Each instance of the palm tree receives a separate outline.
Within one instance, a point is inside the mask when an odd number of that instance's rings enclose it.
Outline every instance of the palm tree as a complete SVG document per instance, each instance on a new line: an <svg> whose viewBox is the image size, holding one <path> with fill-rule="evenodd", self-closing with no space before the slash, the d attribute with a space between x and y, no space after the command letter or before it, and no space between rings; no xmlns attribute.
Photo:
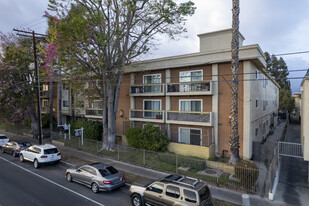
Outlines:
<svg viewBox="0 0 309 206"><path fill-rule="evenodd" d="M231 155L229 162L230 164L234 165L238 162L240 161L239 152L239 144L238 121L238 97L239 87L238 82L239 60L239 10L240 12L239 4L239 0L233 0L233 7L232 11L233 15L232 24L232 40L231 44L232 54L231 64L232 76L232 81L231 85L232 93L232 97L230 117L231 118L230 125L230 141L229 139Z"/></svg>

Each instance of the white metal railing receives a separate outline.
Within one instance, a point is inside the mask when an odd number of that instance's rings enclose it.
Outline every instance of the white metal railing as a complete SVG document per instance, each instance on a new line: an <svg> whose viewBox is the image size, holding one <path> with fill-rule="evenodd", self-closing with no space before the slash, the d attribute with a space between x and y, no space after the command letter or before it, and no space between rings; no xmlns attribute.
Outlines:
<svg viewBox="0 0 309 206"><path fill-rule="evenodd" d="M303 156L302 145L300 143L282 142L279 141L278 144L278 155L281 156L294 157L299 158L303 158Z"/></svg>

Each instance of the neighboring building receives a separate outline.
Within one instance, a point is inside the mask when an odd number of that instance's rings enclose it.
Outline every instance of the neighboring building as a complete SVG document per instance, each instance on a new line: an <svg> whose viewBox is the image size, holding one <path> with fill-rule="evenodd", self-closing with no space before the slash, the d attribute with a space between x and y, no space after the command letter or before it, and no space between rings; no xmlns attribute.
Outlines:
<svg viewBox="0 0 309 206"><path fill-rule="evenodd" d="M294 93L293 97L295 102L295 107L291 113L290 116L290 121L291 121L295 122L300 123L301 115L301 93Z"/></svg>
<svg viewBox="0 0 309 206"><path fill-rule="evenodd" d="M309 161L309 131L308 127L309 123L309 106L308 108L309 102L309 68L301 84L301 141L303 148L304 159L305 161ZM308 180L309 182L309 177Z"/></svg>
<svg viewBox="0 0 309 206"><path fill-rule="evenodd" d="M200 52L196 53L137 62L126 67L119 103L116 124L117 135L121 136L129 126L142 126L149 121L165 131L171 142L169 149L175 153L206 158L216 155L229 155L229 140L230 126L229 121L231 98L231 89L230 85L231 77L231 49L232 29L198 35L200 42ZM252 147L253 141L264 141L271 127L277 127L277 115L279 100L279 86L265 70L266 63L264 55L258 44L243 46L244 37L240 34L239 67L239 117L240 155L246 159L252 158Z"/></svg>

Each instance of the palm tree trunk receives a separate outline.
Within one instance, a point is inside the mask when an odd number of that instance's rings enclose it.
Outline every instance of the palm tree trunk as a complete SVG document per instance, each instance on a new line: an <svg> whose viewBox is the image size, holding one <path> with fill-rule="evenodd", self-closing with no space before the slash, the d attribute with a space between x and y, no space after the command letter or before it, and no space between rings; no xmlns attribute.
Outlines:
<svg viewBox="0 0 309 206"><path fill-rule="evenodd" d="M232 75L232 81L231 85L232 91L232 97L230 117L231 117L230 126L230 142L229 140L230 146L231 156L229 162L230 164L234 165L238 162L240 161L239 153L239 149L240 145L239 144L238 121L238 93L239 87L238 82L239 60L239 4L239 0L233 0L233 6L232 13L233 11L232 30L232 43L231 41L232 55L231 65Z"/></svg>

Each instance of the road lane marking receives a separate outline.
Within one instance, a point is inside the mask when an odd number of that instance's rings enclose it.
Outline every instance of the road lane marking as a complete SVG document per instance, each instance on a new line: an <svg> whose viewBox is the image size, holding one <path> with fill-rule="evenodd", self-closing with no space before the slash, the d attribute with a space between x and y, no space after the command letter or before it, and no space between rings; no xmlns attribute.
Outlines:
<svg viewBox="0 0 309 206"><path fill-rule="evenodd" d="M2 157L0 157L0 159L1 159L12 164L13 165L20 168L25 171L34 175L38 177L55 185L61 187L61 188L73 193L79 196L96 204L101 206L105 206L104 205L98 202L87 197L76 192L75 191L65 187L53 181L46 178L31 171L27 169L22 167L22 166L16 164Z"/></svg>

